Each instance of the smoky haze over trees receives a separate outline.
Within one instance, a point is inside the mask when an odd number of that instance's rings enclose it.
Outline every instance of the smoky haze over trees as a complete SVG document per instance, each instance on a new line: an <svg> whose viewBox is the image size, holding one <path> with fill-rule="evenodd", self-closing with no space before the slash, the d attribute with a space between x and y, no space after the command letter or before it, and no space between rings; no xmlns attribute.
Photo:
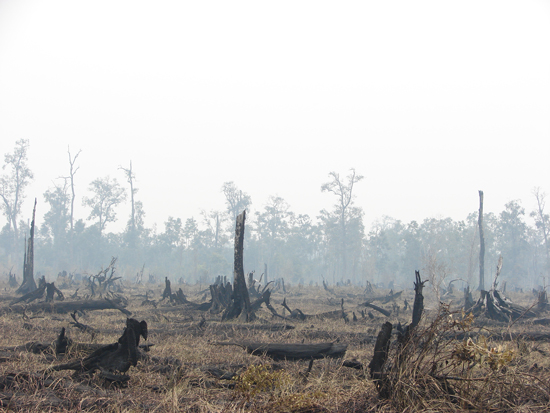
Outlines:
<svg viewBox="0 0 550 413"><path fill-rule="evenodd" d="M25 189L33 178L33 174L27 164L28 156L29 140L20 139L15 143L15 147L12 154L8 153L4 156L3 173L0 183L0 196L2 200L1 208L8 222L8 231L11 231L13 242L12 247L15 248L17 244L19 236L18 218L21 211L21 206L25 197Z"/></svg>
<svg viewBox="0 0 550 413"><path fill-rule="evenodd" d="M323 281L363 284L367 281L387 285L390 281L410 288L412 272L417 269L423 271L436 291L457 279L468 282L474 289L478 282L480 248L479 211L473 211L463 220L430 217L420 221L403 222L396 218L383 216L366 229L363 222L364 210L369 205L356 205L353 192L364 183L362 176L353 168L343 174L332 170L320 190L334 203L330 209L320 209L316 217L295 212L285 198L274 193L261 203L253 204L251 196L231 180L212 190L219 193L220 204L225 203L226 210L204 209L198 217L167 217L163 223L148 229L144 222L146 208L139 198L136 175L131 162L111 172L125 178L125 187L109 175L86 182L77 181L79 151L73 156L69 150L68 176L53 178L52 185L41 194L47 206L41 223L37 218L35 237L35 272L53 278L61 271L91 273L106 265L113 255L118 257L120 273L131 280L144 267L147 274L179 281L209 283L218 275L231 275L233 262L233 239L236 216L246 209L249 219L245 236L244 271L256 271L259 275L267 268L270 280L284 276L286 282L307 284ZM491 282L499 256L504 257L501 278L511 286L528 287L545 285L550 275L549 216L545 208L546 194L539 188L534 188L532 199L524 200L532 209L527 211L522 200L509 201L500 213L484 212L482 222L484 235L486 284ZM26 156L32 147L27 140L18 140L12 151L4 156L1 199L5 223L0 232L0 270L7 273L12 267L21 280L24 243L32 208L22 205L28 183L34 177ZM74 202L81 202L86 208L87 217L74 216ZM110 225L120 219L127 224L120 233L109 232ZM471 190L473 200L477 197L476 188ZM485 193L485 201L492 195Z"/></svg>

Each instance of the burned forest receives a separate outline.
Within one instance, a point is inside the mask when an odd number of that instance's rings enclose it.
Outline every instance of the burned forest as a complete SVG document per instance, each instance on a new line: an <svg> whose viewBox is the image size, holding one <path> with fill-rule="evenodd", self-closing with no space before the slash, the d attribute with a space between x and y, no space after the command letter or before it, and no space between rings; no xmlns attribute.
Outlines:
<svg viewBox="0 0 550 413"><path fill-rule="evenodd" d="M306 215L294 214L282 197L270 197L263 210L253 211L251 197L230 181L222 185L227 211L203 211L202 221L169 217L162 232L145 228L133 167L121 168L130 187L131 214L126 229L118 235L107 230L117 220L113 208L126 199L125 189L112 177L95 179L82 203L90 209L89 225L73 216L74 186L78 154L69 154L70 172L63 185L44 194L51 208L41 220L36 199L28 224L15 225L17 216L12 215L0 238L0 263L4 271L0 279L0 408L11 411L226 412L505 411L538 411L550 408L550 309L547 296L548 264L547 223L542 192L535 192L538 208L530 214L536 225L528 226L520 201L510 201L498 216L484 210L484 192L479 190L479 210L463 221L432 218L406 224L388 217L374 223L366 236L362 209L354 203L354 191L363 178L353 168L345 178L334 171L320 188L336 201L332 210L322 210L316 222ZM24 159L28 141L18 141L18 154Z"/></svg>
<svg viewBox="0 0 550 413"><path fill-rule="evenodd" d="M545 289L537 291L509 291L501 280L502 258L496 264L487 290L459 289L449 283L444 291L429 284L435 282L418 270L410 276L410 285L397 290L367 282L365 288L322 280L322 285L297 285L280 278L267 281L267 274L244 273L246 214L245 210L236 217L232 277L218 276L208 286L140 276L128 281L119 275L116 256L95 272L78 280L66 272L50 283L43 275L36 280L33 272L34 248L34 219L26 242L24 278L19 286L9 274L1 298L0 407L13 411L79 411L300 412L345 412L424 410L451 411L541 411L550 407L550 344L550 309Z"/></svg>

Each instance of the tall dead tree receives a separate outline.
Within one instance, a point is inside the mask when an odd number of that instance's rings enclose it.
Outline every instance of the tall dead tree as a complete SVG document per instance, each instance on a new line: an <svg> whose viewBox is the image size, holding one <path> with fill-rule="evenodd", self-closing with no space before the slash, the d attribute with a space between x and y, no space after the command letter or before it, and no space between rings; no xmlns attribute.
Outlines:
<svg viewBox="0 0 550 413"><path fill-rule="evenodd" d="M483 228L483 191L479 190L479 194L480 202L478 222L479 227L480 241L479 269L479 283L478 290L485 290L484 283L484 266L485 244Z"/></svg>
<svg viewBox="0 0 550 413"><path fill-rule="evenodd" d="M70 179L71 193L70 215L69 217L70 231L69 235L70 243L69 242L70 248L69 252L70 252L71 261L72 263L74 252L74 247L73 243L74 239L74 204L76 196L75 193L75 184L74 179L77 172L80 166L75 166L77 159L82 150L79 150L73 158L70 151L70 146L68 146L68 150L69 164L70 167L69 172L69 176L65 176L59 177L65 180L65 182Z"/></svg>
<svg viewBox="0 0 550 413"><path fill-rule="evenodd" d="M222 320L229 320L239 318L244 321L251 321L254 316L251 307L248 291L244 274L243 255L245 226L246 210L237 216L235 232L234 255L234 285L232 299L222 316Z"/></svg>
<svg viewBox="0 0 550 413"><path fill-rule="evenodd" d="M23 276L23 280L21 285L16 291L16 293L21 294L27 294L36 290L37 288L34 278L34 233L35 219L36 205L37 201L35 197L35 201L33 211L33 215L30 230L30 235L28 240L26 243L26 250L24 256Z"/></svg>

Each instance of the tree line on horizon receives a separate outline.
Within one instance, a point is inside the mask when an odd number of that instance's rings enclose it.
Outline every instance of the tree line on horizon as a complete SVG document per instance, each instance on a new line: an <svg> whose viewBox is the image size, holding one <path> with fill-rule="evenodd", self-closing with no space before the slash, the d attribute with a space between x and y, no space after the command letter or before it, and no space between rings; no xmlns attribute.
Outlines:
<svg viewBox="0 0 550 413"><path fill-rule="evenodd" d="M270 196L265 206L248 217L245 238L245 269L259 274L266 272L268 280L284 277L285 281L301 285L322 282L363 284L367 282L387 286L389 282L409 288L414 270L420 269L436 291L455 280L477 287L479 264L478 211L472 212L463 220L456 221L449 218L428 218L407 223L385 216L374 222L367 232L363 223L363 208L354 204L354 188L364 178L352 168L346 176L330 171L327 182L319 188L332 196L335 205L330 209L322 209L316 217L295 213L281 196ZM49 208L35 230L35 269L52 279L60 272L94 274L109 263L112 256L118 257L119 271L130 279L143 270L148 274L177 281L209 283L218 275L231 275L233 268L233 235L236 216L245 209L251 211L252 199L233 182L224 182L220 191L225 199L225 210L203 210L200 217L168 217L161 230L146 227L144 223L145 209L138 196L132 164L119 168L126 181L126 187L110 176L94 179L88 186L89 195L81 197L81 203L89 209L89 215L84 219L74 217L79 152L72 154L68 149L68 174L44 192L43 196ZM483 213L487 283L491 283L491 269L495 267L499 256L503 257L502 279L519 288L545 286L550 275L549 218L545 211L545 193L537 188L532 191L537 207L527 215L519 200L509 201L501 213ZM0 232L0 263L4 273L21 271L25 241L30 225L21 218L21 206L33 174L28 164L29 141L22 139L16 142L13 152L5 154L0 192L1 209L6 221ZM117 221L116 207L129 199L130 210L124 230L118 233L106 231L107 224Z"/></svg>

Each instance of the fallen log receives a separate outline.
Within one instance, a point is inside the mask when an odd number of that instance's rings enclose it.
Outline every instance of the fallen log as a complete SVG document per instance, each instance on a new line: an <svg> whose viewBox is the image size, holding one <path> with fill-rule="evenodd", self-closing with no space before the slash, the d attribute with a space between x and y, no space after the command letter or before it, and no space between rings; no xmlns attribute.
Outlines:
<svg viewBox="0 0 550 413"><path fill-rule="evenodd" d="M48 313L68 313L76 311L86 311L112 309L118 310L128 316L132 314L131 312L125 309L120 301L105 299L100 299L99 300L67 301L47 303L45 302L41 303L23 304L16 304L0 308L0 315L10 313L17 313L22 314L26 312L38 312L42 311Z"/></svg>
<svg viewBox="0 0 550 413"><path fill-rule="evenodd" d="M362 304L359 305L362 306L363 306L371 308L379 312L385 316L388 317L391 315L391 312L384 309L375 305L370 303L371 302L366 302Z"/></svg>
<svg viewBox="0 0 550 413"><path fill-rule="evenodd" d="M241 342L219 342L215 345L234 345L242 347L249 353L255 355L265 355L275 360L303 360L329 358L341 358L344 356L348 346L346 344L328 343L305 344L273 343Z"/></svg>
<svg viewBox="0 0 550 413"><path fill-rule="evenodd" d="M162 334L173 335L176 333L184 333L193 334L198 333L202 334L205 332L216 334L225 334L232 331L245 333L257 331L268 332L280 332L290 330L295 328L294 326L286 324L234 324L232 323L208 322L201 326L197 323L175 326L172 328L154 328L149 330L149 334ZM107 329L104 333L111 333Z"/></svg>
<svg viewBox="0 0 550 413"><path fill-rule="evenodd" d="M299 309L291 310L286 302L286 296L281 304L290 314L290 319L295 320L299 320L303 321L307 319L337 319L341 318L347 321L347 315L344 310L344 298L341 299L341 310L332 311L316 314L305 314ZM284 318L283 315L279 317ZM274 315L279 315L274 313ZM273 312L274 311L270 309Z"/></svg>
<svg viewBox="0 0 550 413"><path fill-rule="evenodd" d="M366 302L371 303L374 301L381 301L383 305L391 301L394 301L400 297L403 291L398 291L400 292L393 293L393 291L389 291L391 292L387 295L383 296L371 297L366 299Z"/></svg>

